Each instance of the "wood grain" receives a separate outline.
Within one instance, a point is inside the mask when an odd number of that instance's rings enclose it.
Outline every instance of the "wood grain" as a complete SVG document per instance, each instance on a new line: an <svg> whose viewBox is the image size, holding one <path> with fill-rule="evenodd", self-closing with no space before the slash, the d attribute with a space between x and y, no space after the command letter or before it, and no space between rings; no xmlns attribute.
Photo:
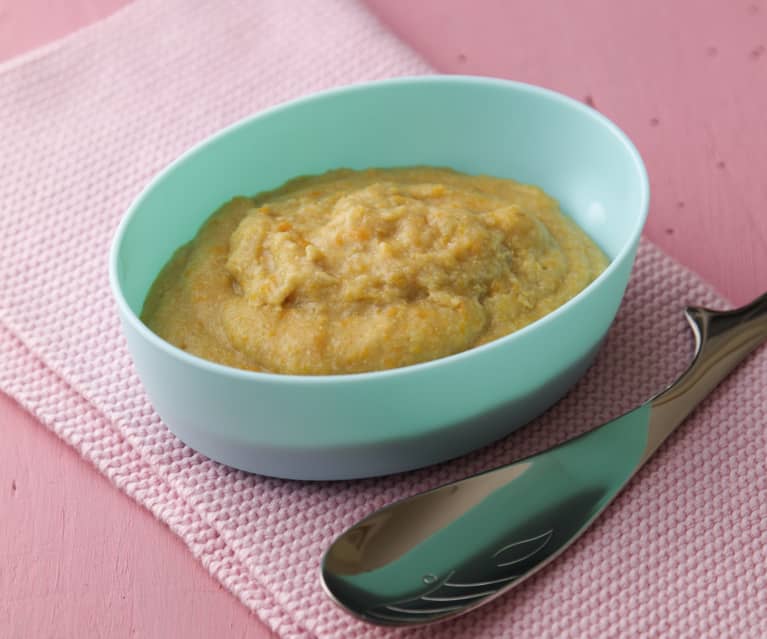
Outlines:
<svg viewBox="0 0 767 639"><path fill-rule="evenodd" d="M71 33L111 14L126 4L126 0L73 0L66 2L58 2L54 0L0 0L0 61L10 58L63 37Z"/></svg>
<svg viewBox="0 0 767 639"><path fill-rule="evenodd" d="M653 192L647 235L674 257L699 273L737 304L767 289L767 8L764 0L559 0L507 2L503 0L367 0L378 15L440 71L505 77L551 87L594 106L618 123L636 143L647 164ZM0 637L264 637L264 627L212 579L168 529L119 492L75 454L5 396L0 398ZM121 7L126 0L0 0L0 61L68 33Z"/></svg>
<svg viewBox="0 0 767 639"><path fill-rule="evenodd" d="M645 234L679 261L697 272L735 303L743 303L767 289L767 61L767 4L762 0L642 0L556 0L519 2L448 0L414 3L404 0L368 0L372 9L440 71L503 77L549 87L595 106L619 125L635 142L647 165L653 195Z"/></svg>
<svg viewBox="0 0 767 639"><path fill-rule="evenodd" d="M120 492L87 463L5 395L0 393L0 515L0 637L11 639L55 637L271 637L261 623L210 575L190 554L183 543L145 509Z"/></svg>

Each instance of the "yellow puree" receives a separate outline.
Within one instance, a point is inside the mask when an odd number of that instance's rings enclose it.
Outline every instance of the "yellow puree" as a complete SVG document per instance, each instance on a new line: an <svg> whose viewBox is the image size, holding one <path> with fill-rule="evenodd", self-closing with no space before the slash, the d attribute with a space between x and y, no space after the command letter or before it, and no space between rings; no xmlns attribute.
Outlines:
<svg viewBox="0 0 767 639"><path fill-rule="evenodd" d="M252 370L311 375L353 373L401 367L457 353L511 333L554 310L589 284L606 267L607 259L586 234L560 212L555 201L538 188L501 178L469 176L447 169L418 167L359 171L337 170L322 175L295 179L276 190L252 198L236 197L213 214L190 243L180 248L158 276L146 300L141 319L160 337L195 355L227 365Z"/></svg>

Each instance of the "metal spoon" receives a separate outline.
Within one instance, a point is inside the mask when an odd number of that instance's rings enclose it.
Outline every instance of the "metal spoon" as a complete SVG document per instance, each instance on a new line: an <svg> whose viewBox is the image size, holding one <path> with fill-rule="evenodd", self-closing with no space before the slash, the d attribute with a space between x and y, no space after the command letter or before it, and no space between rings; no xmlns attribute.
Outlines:
<svg viewBox="0 0 767 639"><path fill-rule="evenodd" d="M693 306L685 310L695 337L695 357L687 370L667 389L634 410L587 433L531 457L404 499L373 513L339 536L325 553L322 565L322 581L329 595L348 612L373 624L398 626L430 623L445 620L478 608L526 579L560 554L579 537L697 404L767 337L767 293L745 307L723 313Z"/></svg>

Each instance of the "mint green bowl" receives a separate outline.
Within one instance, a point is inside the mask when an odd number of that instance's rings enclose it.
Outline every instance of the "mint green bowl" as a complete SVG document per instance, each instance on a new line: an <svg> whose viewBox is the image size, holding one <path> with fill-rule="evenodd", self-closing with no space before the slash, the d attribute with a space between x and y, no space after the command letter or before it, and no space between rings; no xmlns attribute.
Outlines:
<svg viewBox="0 0 767 639"><path fill-rule="evenodd" d="M641 157L624 134L598 112L566 97L540 88L506 81L466 77L434 76L377 82L325 92L270 109L226 129L186 153L154 179L131 206L116 233L110 257L110 279L130 352L149 398L168 427L184 442L212 459L255 473L294 479L344 479L404 471L454 457L505 436L555 403L587 369L616 313L628 281L648 207L649 187ZM337 376L305 377L248 372L218 365L188 354L157 337L138 318L150 284L177 247L190 240L210 213L231 197L270 189L297 175L314 174L338 167L363 168L421 164L449 166L460 171L507 177L541 186L606 252L612 263L594 283L564 306L523 330L476 349L427 363L383 372Z"/></svg>

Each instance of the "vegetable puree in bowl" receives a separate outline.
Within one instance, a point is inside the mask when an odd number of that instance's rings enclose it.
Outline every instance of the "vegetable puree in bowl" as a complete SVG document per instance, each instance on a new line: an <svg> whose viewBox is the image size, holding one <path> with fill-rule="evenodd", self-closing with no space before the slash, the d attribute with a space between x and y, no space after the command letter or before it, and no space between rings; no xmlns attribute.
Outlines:
<svg viewBox="0 0 767 639"><path fill-rule="evenodd" d="M236 197L211 215L191 242L180 248L159 274L145 301L141 319L160 337L199 357L238 368L275 373L310 375L359 373L401 367L444 357L502 337L539 319L576 295L604 270L608 260L587 234L559 210L557 202L537 187L490 176L473 176L442 168L414 167L356 171L343 169L297 178L277 189L251 197Z"/></svg>

